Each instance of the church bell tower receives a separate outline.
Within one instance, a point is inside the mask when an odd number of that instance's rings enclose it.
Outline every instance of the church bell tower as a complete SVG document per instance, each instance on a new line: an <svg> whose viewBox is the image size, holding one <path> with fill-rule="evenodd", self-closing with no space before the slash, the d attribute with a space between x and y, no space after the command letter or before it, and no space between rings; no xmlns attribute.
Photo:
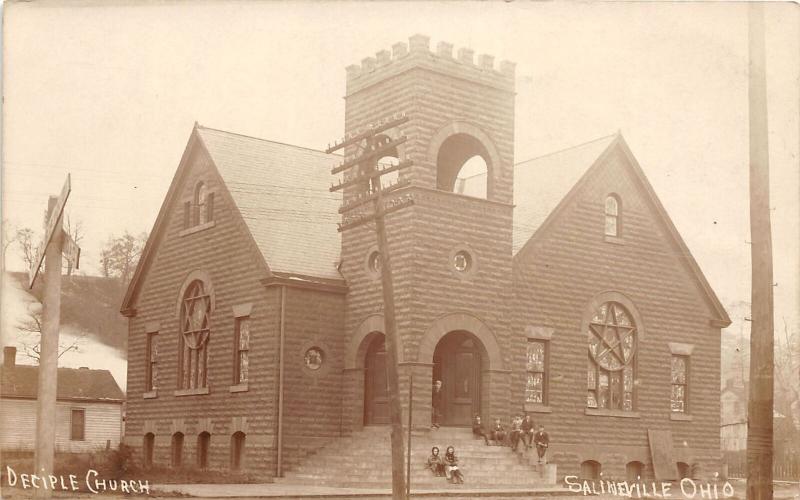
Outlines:
<svg viewBox="0 0 800 500"><path fill-rule="evenodd" d="M511 342L513 165L515 64L504 60L496 65L493 56L482 54L477 57L471 49L461 48L454 54L453 45L441 41L432 52L428 36L413 35L407 43L399 43L347 68L345 137L353 136L375 124L404 112L409 120L386 133L392 139L405 136L406 140L382 161L412 161L411 166L400 171L399 178L410 184L386 197L413 197L412 206L386 216L386 226L394 285L401 384L405 385L413 373L416 387L429 387L429 379L443 376L433 337L450 332L431 332L432 328L445 328L442 318L463 317L481 327L483 337L477 336L475 328L457 327L475 345L477 364L472 407L463 410L469 419L474 411L487 414L508 404L501 385L509 380L479 373L500 372ZM372 328L379 328L380 321L374 321L382 312L380 269L374 227L368 224L342 233L342 271L348 283L346 326L350 344L357 344L369 328L364 326L372 318ZM415 412L415 422L424 425L426 411ZM494 353L494 366L489 366L490 351ZM354 193L344 192L345 204ZM369 350L369 346L361 347L359 355ZM466 340L454 348L465 349ZM355 411L353 422L362 417ZM345 149L346 156L356 153Z"/></svg>

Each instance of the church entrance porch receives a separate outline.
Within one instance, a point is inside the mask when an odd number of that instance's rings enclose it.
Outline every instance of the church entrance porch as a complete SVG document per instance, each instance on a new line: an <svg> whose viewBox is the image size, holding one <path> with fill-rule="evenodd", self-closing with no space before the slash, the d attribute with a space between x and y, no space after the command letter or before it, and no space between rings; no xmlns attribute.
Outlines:
<svg viewBox="0 0 800 500"><path fill-rule="evenodd" d="M478 339L466 331L455 331L447 334L437 343L433 356L433 368L432 379L434 383L438 380L442 381L441 395L440 399L441 425L454 426L470 426L474 415L479 414L481 410L481 385L482 347Z"/></svg>

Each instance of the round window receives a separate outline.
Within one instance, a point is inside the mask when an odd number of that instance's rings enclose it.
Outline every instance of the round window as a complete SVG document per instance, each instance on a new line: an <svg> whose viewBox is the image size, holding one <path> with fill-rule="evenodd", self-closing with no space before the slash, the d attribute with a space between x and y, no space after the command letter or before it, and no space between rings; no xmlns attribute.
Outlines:
<svg viewBox="0 0 800 500"><path fill-rule="evenodd" d="M453 258L453 265L456 270L460 272L464 272L469 271L472 265L472 258L468 252L463 250L456 253Z"/></svg>
<svg viewBox="0 0 800 500"><path fill-rule="evenodd" d="M380 273L381 269L381 254L377 251L373 251L370 255L368 259L368 267L371 272L376 273Z"/></svg>
<svg viewBox="0 0 800 500"><path fill-rule="evenodd" d="M304 358L304 362L306 367L311 370L319 370L323 363L323 351L317 347L313 347L308 349L305 353Z"/></svg>

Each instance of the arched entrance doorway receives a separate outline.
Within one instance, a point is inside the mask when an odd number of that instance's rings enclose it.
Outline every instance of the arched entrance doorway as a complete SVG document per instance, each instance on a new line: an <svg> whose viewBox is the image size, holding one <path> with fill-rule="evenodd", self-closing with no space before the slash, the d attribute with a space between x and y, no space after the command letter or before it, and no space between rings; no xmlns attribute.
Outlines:
<svg viewBox="0 0 800 500"><path fill-rule="evenodd" d="M370 341L365 355L364 372L364 425L390 423L390 419L386 372L386 357L384 335L375 333Z"/></svg>
<svg viewBox="0 0 800 500"><path fill-rule="evenodd" d="M481 386L482 345L475 336L465 331L454 331L443 336L436 346L433 357L433 380L442 380L442 424L453 426L470 426L474 414L480 414Z"/></svg>

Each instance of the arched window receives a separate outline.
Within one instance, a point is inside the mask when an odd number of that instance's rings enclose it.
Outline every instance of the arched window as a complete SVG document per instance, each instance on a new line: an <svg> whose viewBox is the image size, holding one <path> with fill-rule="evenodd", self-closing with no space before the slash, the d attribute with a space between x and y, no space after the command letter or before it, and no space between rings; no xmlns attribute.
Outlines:
<svg viewBox="0 0 800 500"><path fill-rule="evenodd" d="M194 220L194 225L203 224L207 221L206 205L207 197L207 190L206 186L203 182L199 182L195 187L194 200L194 205L195 209Z"/></svg>
<svg viewBox="0 0 800 500"><path fill-rule="evenodd" d="M182 457L184 436L182 432L177 432L172 435L171 450L171 467L178 468L182 466Z"/></svg>
<svg viewBox="0 0 800 500"><path fill-rule="evenodd" d="M592 460L588 460L581 463L580 469L581 479L586 480L600 480L601 466L599 462Z"/></svg>
<svg viewBox="0 0 800 500"><path fill-rule="evenodd" d="M154 439L155 437L153 433L148 433L144 435L143 444L143 464L145 468L149 468L153 466L154 460Z"/></svg>
<svg viewBox="0 0 800 500"><path fill-rule="evenodd" d="M692 474L691 473L691 466L684 462L677 462L677 466L680 479L691 478Z"/></svg>
<svg viewBox="0 0 800 500"><path fill-rule="evenodd" d="M605 201L605 235L612 236L619 236L621 227L620 226L620 206L621 204L619 198L615 195L609 195Z"/></svg>
<svg viewBox="0 0 800 500"><path fill-rule="evenodd" d="M207 371L209 330L210 325L211 299L202 280L195 280L187 287L182 299L181 314L181 335L179 339L179 388L186 389L202 388L207 386Z"/></svg>
<svg viewBox="0 0 800 500"><path fill-rule="evenodd" d="M641 481L643 475L644 463L637 461L632 461L626 464L626 480L629 482L637 482Z"/></svg>
<svg viewBox="0 0 800 500"><path fill-rule="evenodd" d="M238 431L231 436L231 461L230 466L232 470L240 470L244 462L245 440L245 433Z"/></svg>
<svg viewBox="0 0 800 500"><path fill-rule="evenodd" d="M619 302L604 302L594 311L588 326L588 384L587 407L592 408L610 409L629 411L633 410L634 401L635 362L637 345L636 338L636 327L630 314Z"/></svg>
<svg viewBox="0 0 800 500"><path fill-rule="evenodd" d="M208 469L208 458L210 442L210 433L204 431L198 435L197 444L197 466L201 469Z"/></svg>

